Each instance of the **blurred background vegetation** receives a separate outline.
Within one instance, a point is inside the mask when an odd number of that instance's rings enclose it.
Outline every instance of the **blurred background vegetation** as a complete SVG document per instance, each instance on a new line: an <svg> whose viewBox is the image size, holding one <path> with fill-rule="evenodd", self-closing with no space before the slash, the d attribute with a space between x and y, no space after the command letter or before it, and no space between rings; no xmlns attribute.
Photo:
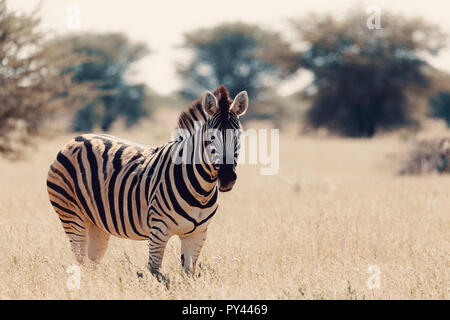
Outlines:
<svg viewBox="0 0 450 320"><path fill-rule="evenodd" d="M142 43L132 44L125 35L114 33L98 34L82 33L58 39L57 45L72 46L73 54L83 54L91 59L79 64L75 64L62 71L62 74L70 73L72 82L79 84L84 83L91 83L97 88L99 93L94 101L91 101L76 113L73 124L73 131L91 131L98 124L103 131L108 131L115 120L120 116L124 117L128 126L135 124L140 118L147 115L147 110L143 107L147 97L146 86L142 84L132 85L125 80L125 73L132 63L149 53L149 49Z"/></svg>
<svg viewBox="0 0 450 320"><path fill-rule="evenodd" d="M206 89L211 90L220 84L225 84L233 96L242 90L248 90L252 106L242 120L259 119L270 121L279 129L292 122L298 125L302 134L313 134L318 131L331 135L370 138L377 134L398 129L412 131L420 130L423 121L431 117L442 119L450 126L450 74L434 68L427 62L427 57L437 54L448 45L448 36L436 25L418 18L407 18L383 11L382 29L370 29L366 26L367 14L360 8L351 9L343 18L330 15L310 15L292 19L289 23L292 37L287 37L265 26L239 22L214 25L210 27L186 32L179 48L190 53L192 58L177 62L177 73L182 82L181 91L165 96L159 94L143 83L132 83L127 76L134 63L158 50L141 43L134 43L123 33L73 33L51 38L40 31L40 9L27 14L9 9L5 0L0 0L0 153L11 155L17 154L33 135L41 133L58 117L66 118L68 130L83 132L96 130L109 131L116 120L122 120L127 127L136 124L140 119L151 116L157 107L185 108ZM278 94L277 87L305 70L312 75L310 83L301 91L285 96Z"/></svg>

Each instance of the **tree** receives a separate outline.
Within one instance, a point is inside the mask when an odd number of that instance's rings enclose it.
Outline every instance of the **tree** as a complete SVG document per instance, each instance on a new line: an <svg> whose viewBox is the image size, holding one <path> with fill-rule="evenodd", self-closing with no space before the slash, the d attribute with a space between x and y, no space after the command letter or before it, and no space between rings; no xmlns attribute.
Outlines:
<svg viewBox="0 0 450 320"><path fill-rule="evenodd" d="M125 75L131 65L149 53L148 47L141 43L132 44L127 37L120 33L112 33L102 34L86 33L64 37L58 41L65 44L69 43L73 45L74 52L87 55L91 59L79 65L74 65L65 71L73 73L73 81L77 83L94 82L102 94L94 101L85 105L76 115L73 126L74 131L91 131L95 125L100 125L103 130L109 130L114 121L121 116L125 118L127 125L132 125L145 115L144 101L147 93L144 84L132 85L127 83Z"/></svg>
<svg viewBox="0 0 450 320"><path fill-rule="evenodd" d="M40 18L38 17L39 7L30 14L21 14L7 9L6 1L0 0L0 152L12 156L20 155L24 143L28 142L31 136L39 133L44 123L58 110L66 110L68 106L74 108L89 100L96 92L88 83L82 84L74 84L70 82L71 73L62 74L62 70L73 64L82 62L84 58L80 55L71 52L69 46L57 45L39 30Z"/></svg>
<svg viewBox="0 0 450 320"><path fill-rule="evenodd" d="M233 96L245 89L253 100L263 88L268 79L277 79L279 75L276 66L264 60L264 52L275 46L282 48L288 47L287 43L283 42L277 33L266 31L255 25L240 23L226 23L207 29L202 29L185 34L184 47L190 49L193 54L193 59L187 64L178 66L178 71L184 81L184 88L181 93L190 98L198 97L206 89L216 88L220 84L224 84Z"/></svg>
<svg viewBox="0 0 450 320"><path fill-rule="evenodd" d="M444 120L449 128L450 126L450 92L446 91L443 91L431 98L430 97L429 103L431 111L431 116L435 118L439 118Z"/></svg>
<svg viewBox="0 0 450 320"><path fill-rule="evenodd" d="M293 21L293 28L298 38L296 45L302 49L290 58L274 60L289 69L296 65L298 69L308 69L313 75L313 81L304 93L312 100L312 105L307 114L308 121L314 127L325 127L333 132L354 137L372 137L379 128L387 130L402 126L413 125L417 122L412 115L413 105L408 103L407 92L418 92L427 86L426 61L422 58L424 53L435 54L446 45L447 35L443 34L437 26L426 23L420 19L409 19L383 12L381 19L381 29L370 29L366 27L367 14L359 9L349 12L342 21L333 16L313 16ZM272 52L272 56L276 58L276 52Z"/></svg>

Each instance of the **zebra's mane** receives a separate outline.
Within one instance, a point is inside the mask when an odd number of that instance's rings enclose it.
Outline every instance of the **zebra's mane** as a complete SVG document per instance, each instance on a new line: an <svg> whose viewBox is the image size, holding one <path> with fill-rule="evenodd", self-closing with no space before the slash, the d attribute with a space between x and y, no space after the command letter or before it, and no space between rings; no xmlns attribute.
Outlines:
<svg viewBox="0 0 450 320"><path fill-rule="evenodd" d="M187 129L191 135L194 133L194 123L199 121L202 125L207 119L207 116L202 106L202 97L196 99L188 109L184 111L182 111L178 119L177 129ZM219 85L213 92L218 101L219 107L220 117L224 117L222 118L227 120L230 106L233 101L229 96L229 92L224 85Z"/></svg>

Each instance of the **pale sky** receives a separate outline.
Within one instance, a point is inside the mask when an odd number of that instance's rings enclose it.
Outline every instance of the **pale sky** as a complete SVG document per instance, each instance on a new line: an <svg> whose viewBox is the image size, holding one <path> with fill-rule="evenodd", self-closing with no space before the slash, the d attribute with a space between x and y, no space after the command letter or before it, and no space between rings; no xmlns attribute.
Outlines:
<svg viewBox="0 0 450 320"><path fill-rule="evenodd" d="M410 16L420 16L431 22L438 24L444 31L450 33L450 1L446 0L384 0L362 1L345 0L341 1L325 0L278 0L274 1L254 0L228 0L224 1L204 0L159 0L42 0L42 27L46 30L61 33L71 31L70 23L76 9L79 8L80 16L80 31L107 32L122 32L128 35L131 40L145 42L153 53L134 66L132 80L136 82L144 82L159 93L166 94L180 88L180 82L175 72L175 64L189 58L184 51L176 47L182 43L183 33L202 27L210 27L222 22L231 22L240 21L259 24L281 31L286 29L288 19L305 15L312 12L342 14L348 9L359 4L363 6L376 5L381 8L381 25L383 10ZM450 72L450 48L431 61L432 65ZM41 1L37 0L8 0L8 6L15 9L31 10ZM304 75L287 83L279 91L287 94L297 90L303 83Z"/></svg>

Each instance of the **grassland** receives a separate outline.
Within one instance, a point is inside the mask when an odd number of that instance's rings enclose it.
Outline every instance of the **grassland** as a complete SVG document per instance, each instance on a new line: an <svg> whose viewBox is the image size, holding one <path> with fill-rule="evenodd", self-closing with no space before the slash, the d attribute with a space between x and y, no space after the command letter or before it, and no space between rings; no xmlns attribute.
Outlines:
<svg viewBox="0 0 450 320"><path fill-rule="evenodd" d="M220 196L221 207L211 223L195 278L188 278L181 271L179 259L179 239L172 238L166 250L162 271L171 278L169 290L150 276L146 269L147 243L112 238L102 265L86 265L81 270L81 286L79 290L68 290L66 283L70 276L66 271L75 261L57 216L52 210L46 193L45 180L48 167L58 151L73 135L65 134L37 140L35 149L30 151L25 159L15 162L0 159L0 299L185 299L448 299L449 267L450 177L433 175L402 177L396 175L397 163L392 155L405 151L408 146L395 135L380 136L372 140L326 139L299 136L283 132L280 143L280 170L276 176L260 176L258 166L244 164L238 168L238 181L233 191ZM166 140L176 120L170 115L159 115L156 121L144 123L132 130L117 130L112 133L145 144L158 144ZM366 283L370 275L366 271L370 265L379 266L381 273L380 289L369 289Z"/></svg>

